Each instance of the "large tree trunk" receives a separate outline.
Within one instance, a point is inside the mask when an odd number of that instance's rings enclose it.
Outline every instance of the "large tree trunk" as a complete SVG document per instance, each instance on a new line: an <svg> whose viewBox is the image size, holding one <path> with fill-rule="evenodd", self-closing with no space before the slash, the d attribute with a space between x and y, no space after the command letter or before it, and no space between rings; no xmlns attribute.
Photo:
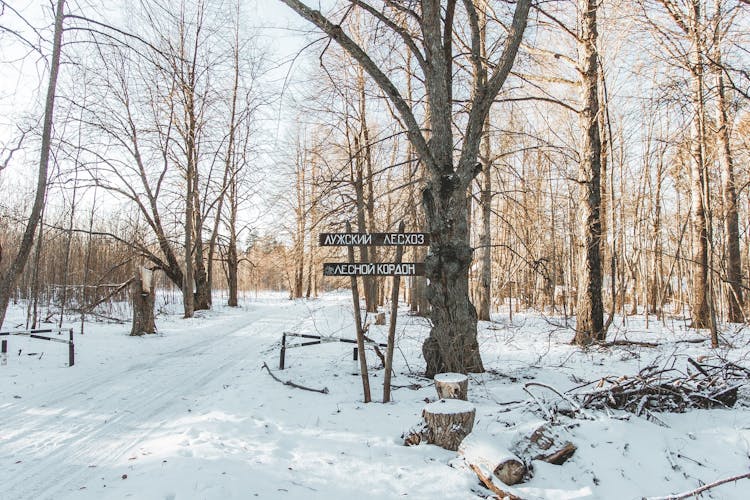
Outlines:
<svg viewBox="0 0 750 500"><path fill-rule="evenodd" d="M54 109L56 97L56 90L60 64L63 28L65 0L57 0L55 9L55 23L52 56L45 106L42 134L39 166L35 198L32 208L18 251L9 268L0 281L0 327L2 326L10 299L18 277L23 270L33 247L34 235L44 207L47 185L47 176L50 154Z"/></svg>
<svg viewBox="0 0 750 500"><path fill-rule="evenodd" d="M139 336L145 334L152 334L156 332L154 311L155 301L155 272L143 267L136 271L134 280L131 285L131 293L133 312L133 320L130 336Z"/></svg>
<svg viewBox="0 0 750 500"><path fill-rule="evenodd" d="M585 345L605 337L603 318L601 254L601 166L601 145L598 118L600 110L598 95L599 69L597 49L597 2L593 0L579 0L579 12L581 16L581 33L579 45L579 68L582 80L581 85L583 110L579 113L582 135L578 180L580 187L578 222L580 232L578 246L579 254L575 344Z"/></svg>
<svg viewBox="0 0 750 500"><path fill-rule="evenodd" d="M426 376L432 378L436 373L449 372L480 372L484 371L477 340L477 317L475 308L469 299L469 286L468 277L473 251L469 244L466 193L453 185L450 178L444 178L441 185L425 191L424 206L428 221L428 228L432 235L430 252L425 259L426 276L429 280L427 298L431 306L430 318L433 324L429 339L425 340L422 350L427 365ZM433 199L431 193L439 193L438 199Z"/></svg>

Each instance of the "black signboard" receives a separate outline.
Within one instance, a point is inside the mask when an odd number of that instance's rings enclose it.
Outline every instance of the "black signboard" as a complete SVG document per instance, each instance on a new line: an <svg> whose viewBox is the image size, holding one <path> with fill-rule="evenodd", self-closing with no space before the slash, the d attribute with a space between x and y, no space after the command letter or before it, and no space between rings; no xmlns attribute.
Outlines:
<svg viewBox="0 0 750 500"><path fill-rule="evenodd" d="M430 238L428 233L319 233L319 246L426 246L430 244Z"/></svg>
<svg viewBox="0 0 750 500"><path fill-rule="evenodd" d="M424 263L354 263L343 262L339 263L324 263L323 272L324 276L423 276L425 273Z"/></svg>

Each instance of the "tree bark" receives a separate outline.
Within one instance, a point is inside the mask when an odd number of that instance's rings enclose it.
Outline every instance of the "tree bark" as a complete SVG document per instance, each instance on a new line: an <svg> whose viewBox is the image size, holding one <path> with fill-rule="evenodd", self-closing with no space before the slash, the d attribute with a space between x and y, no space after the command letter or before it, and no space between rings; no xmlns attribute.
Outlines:
<svg viewBox="0 0 750 500"><path fill-rule="evenodd" d="M579 0L579 10L581 30L579 41L579 69L581 76L581 86L583 110L579 113L582 135L578 180L580 192L578 218L579 234L578 249L579 253L575 343L579 345L587 345L596 340L603 340L605 336L603 318L601 252L601 155L602 148L599 130L599 118L600 109L598 96L599 68L597 45L597 0Z"/></svg>
<svg viewBox="0 0 750 500"><path fill-rule="evenodd" d="M0 327L2 327L9 302L18 277L24 269L32 248L34 240L34 234L39 223L45 201L47 186L47 175L50 155L53 121L57 83L60 66L65 0L57 0L55 8L55 23L51 64L45 104L38 175L35 198L18 251L9 268L0 281Z"/></svg>

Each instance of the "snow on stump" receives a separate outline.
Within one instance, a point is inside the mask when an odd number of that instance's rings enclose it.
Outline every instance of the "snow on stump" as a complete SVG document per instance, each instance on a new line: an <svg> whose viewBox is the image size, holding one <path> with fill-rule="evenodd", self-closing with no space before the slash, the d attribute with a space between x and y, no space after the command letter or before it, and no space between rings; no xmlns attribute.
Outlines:
<svg viewBox="0 0 750 500"><path fill-rule="evenodd" d="M437 445L448 450L457 451L460 444L473 428L476 410L472 404L458 399L442 399L424 406L422 415L426 426L425 435L428 443Z"/></svg>
<svg viewBox="0 0 750 500"><path fill-rule="evenodd" d="M439 398L444 399L454 399L467 400L468 386L468 379L467 375L458 373L441 373L434 376L435 387Z"/></svg>
<svg viewBox="0 0 750 500"><path fill-rule="evenodd" d="M458 450L468 464L479 467L486 476L492 474L506 485L513 485L523 482L527 472L526 466L521 459L505 448L497 446L492 442L492 436L471 434L461 443Z"/></svg>

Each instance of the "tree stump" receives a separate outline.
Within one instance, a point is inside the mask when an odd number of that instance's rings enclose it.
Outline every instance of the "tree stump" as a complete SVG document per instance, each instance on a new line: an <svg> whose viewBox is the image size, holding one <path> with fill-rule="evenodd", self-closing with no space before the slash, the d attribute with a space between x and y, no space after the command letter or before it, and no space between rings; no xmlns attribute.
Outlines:
<svg viewBox="0 0 750 500"><path fill-rule="evenodd" d="M468 402L456 399L442 399L424 406L422 415L427 428L426 432L427 442L452 451L457 451L460 444L473 428L476 410L474 406Z"/></svg>
<svg viewBox="0 0 750 500"><path fill-rule="evenodd" d="M434 380L437 393L439 398L444 399L456 399L467 400L468 386L468 379L467 375L456 373L442 373L435 375Z"/></svg>
<svg viewBox="0 0 750 500"><path fill-rule="evenodd" d="M156 331L154 314L155 298L155 272L144 267L142 267L135 273L135 277L131 285L131 295L133 306L133 320L130 336L139 336L145 334L152 334Z"/></svg>

